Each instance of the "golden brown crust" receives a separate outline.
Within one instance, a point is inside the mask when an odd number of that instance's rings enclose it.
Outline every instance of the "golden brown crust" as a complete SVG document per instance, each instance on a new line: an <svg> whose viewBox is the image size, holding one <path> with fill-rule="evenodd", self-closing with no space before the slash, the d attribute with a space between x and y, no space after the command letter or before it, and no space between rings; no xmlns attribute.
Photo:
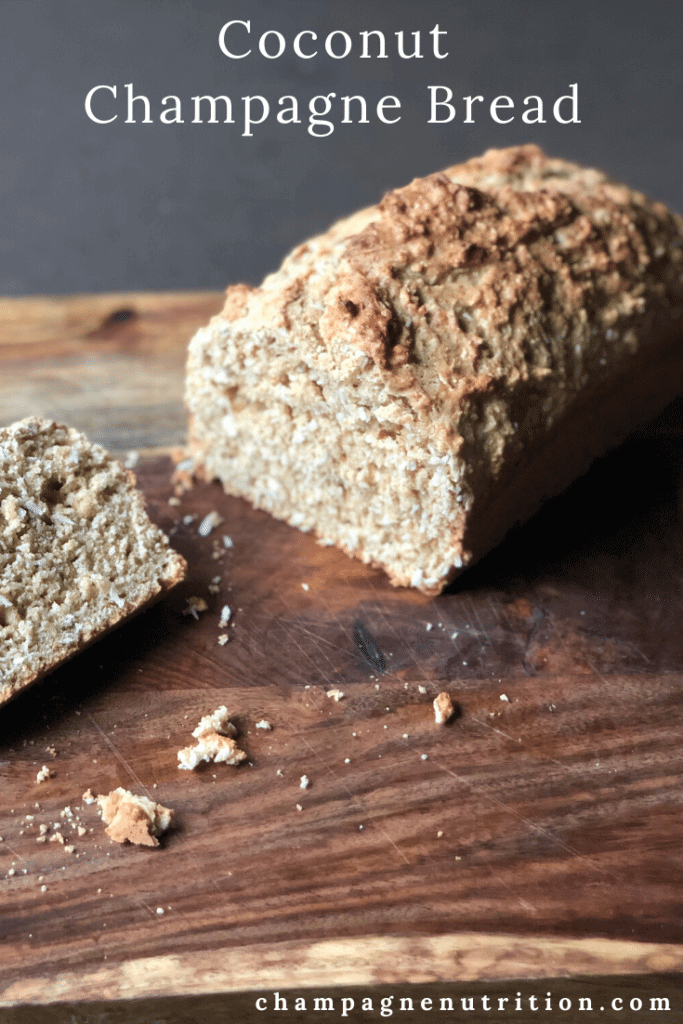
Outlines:
<svg viewBox="0 0 683 1024"><path fill-rule="evenodd" d="M228 321L233 321L239 319L243 312L248 300L250 293L255 290L252 286L245 284L236 284L228 287L226 291L226 296L225 303L220 315Z"/></svg>
<svg viewBox="0 0 683 1024"><path fill-rule="evenodd" d="M442 373L450 377L456 404L470 391L484 390L510 366L510 354L486 352L495 334L524 358L507 383L516 383L518 373L529 372L529 357L541 380L551 372L541 334L549 331L566 339L596 317L593 327L613 328L619 320L634 330L646 307L646 295L674 308L683 301L680 267L669 260L672 241L680 239L681 219L626 188L603 181L585 191L581 178L547 178L537 191L517 191L508 183L487 193L457 184L457 166L389 193L378 206L376 219L347 242L325 316L342 309L333 320L354 319L355 308L365 312L361 331L347 335L381 367L412 388L417 383L408 363L429 364L430 380ZM538 170L544 164L537 147L522 147L503 161L496 152L474 162L480 172L512 166ZM436 343L432 349L404 325L415 318ZM458 308L485 329L486 336L457 320ZM443 389L425 388L433 400L444 397ZM540 314L541 320L532 335L528 327ZM420 301L423 290L430 290L429 302Z"/></svg>
<svg viewBox="0 0 683 1024"><path fill-rule="evenodd" d="M645 295L651 290L672 306L681 303L680 263L671 265L671 243L681 235L681 219L638 193L613 183L598 172L546 157L538 147L530 145L489 153L388 193L379 205L334 226L328 233L295 250L277 276L279 287L261 290L238 284L229 289L242 313L252 297L261 315L267 300L270 323L288 315L291 304L301 297L302 287L292 288L291 277L314 258L328 253L339 235L344 242L336 270L327 283L329 298L323 316L323 339L328 339L337 326L381 367L391 370L391 349L411 340L409 333L400 339L388 329L392 320L398 332L411 315L428 319L444 348L436 353L443 367L453 369L447 358L463 342L470 362L482 361L482 339L453 318L451 298L467 312L474 308L489 330L519 325L527 332L526 312L548 307L549 326L566 332L580 314L597 312L605 329L643 310ZM419 286L441 293L444 283L450 288L435 310L420 301ZM344 225L355 226L359 218L368 222L344 240ZM404 370L405 354L398 352L399 371Z"/></svg>

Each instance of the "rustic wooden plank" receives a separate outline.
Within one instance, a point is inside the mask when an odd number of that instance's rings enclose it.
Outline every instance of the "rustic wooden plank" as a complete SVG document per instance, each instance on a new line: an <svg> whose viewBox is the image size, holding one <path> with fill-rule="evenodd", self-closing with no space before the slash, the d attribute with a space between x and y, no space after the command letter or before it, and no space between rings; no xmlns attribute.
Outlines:
<svg viewBox="0 0 683 1024"><path fill-rule="evenodd" d="M170 460L144 458L136 469L152 514L189 560L190 578L168 600L88 651L4 709L0 740L0 1004L121 998L301 985L370 984L396 980L506 978L680 970L683 941L683 788L683 632L680 628L683 538L678 494L683 443L676 412L659 428L628 443L436 600L392 586L378 573L202 483L171 504ZM176 808L177 824L158 850L116 846L106 838L94 808L79 799L87 786L104 793L119 784ZM175 756L200 716L224 703L232 710L251 764L179 773ZM436 727L430 701L444 688L458 701L460 714L448 727ZM49 362L50 333L22 342L20 319L2 357L3 374L20 345L46 347L41 359ZM372 666L353 638L360 621L383 653L385 670ZM73 853L57 842L38 843L40 825L60 824ZM198 537L197 522L212 509L225 520L209 538ZM189 595L205 596L210 608L197 621L184 613ZM220 610L227 603L234 610L226 646L218 645ZM99 365L99 342L80 338L81 356ZM81 819L83 836L59 815L67 806ZM35 773L46 762L56 774L39 785ZM159 327L158 359L170 343ZM326 695L335 687L345 692L339 703ZM255 728L263 717L274 726L269 733ZM83 395L79 414L91 415Z"/></svg>
<svg viewBox="0 0 683 1024"><path fill-rule="evenodd" d="M2 927L5 980L14 987L19 967L27 993L45 977L92 976L143 960L153 949L171 970L181 952L278 947L295 933L302 945L392 933L411 940L473 931L522 937L539 956L547 936L682 943L680 824L683 643L677 634L659 649L654 641L670 629L666 613L657 603L649 619L630 613L627 600L569 583L541 561L537 577L492 589L485 579L432 600L410 590L393 590L384 577L205 484L186 494L180 507L170 506L170 462L141 465L139 476L153 512L190 562L190 579L170 600L97 646L7 708L4 716L0 866L4 879ZM158 851L114 846L79 798L86 786L103 793L119 784L152 795L177 809L178 825ZM179 775L175 755L199 717L225 701L234 712L252 765ZM40 823L53 824L68 805L93 832L74 839L77 854L65 855L61 845L35 843ZM353 643L353 625L362 619L386 657L387 671L378 674ZM444 687L460 702L462 714L448 729L435 726L430 701ZM212 508L226 518L215 537L199 538L196 522ZM234 610L228 645L217 645L219 612L226 601ZM182 613L191 594L206 596L210 608L197 622ZM38 786L34 773L47 760L56 776ZM262 734L254 724L265 716L275 728ZM338 703L325 695L339 686L346 696ZM304 773L314 782L306 792L298 787ZM209 594L208 584L218 576L219 594ZM155 973L141 972L153 989ZM227 529L234 547L220 543Z"/></svg>
<svg viewBox="0 0 683 1024"><path fill-rule="evenodd" d="M11 299L0 299L0 426L33 414L70 423L113 451L170 449L185 442L186 422L182 399L186 346L192 334L222 307L222 293L198 292L190 293L131 293Z"/></svg>

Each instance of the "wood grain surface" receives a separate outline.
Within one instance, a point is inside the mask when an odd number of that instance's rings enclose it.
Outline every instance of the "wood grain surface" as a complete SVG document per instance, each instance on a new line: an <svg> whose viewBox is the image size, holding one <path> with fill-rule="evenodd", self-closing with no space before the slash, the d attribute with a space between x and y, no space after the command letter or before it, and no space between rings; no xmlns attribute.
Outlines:
<svg viewBox="0 0 683 1024"><path fill-rule="evenodd" d="M672 407L652 428L629 441L437 599L390 586L385 577L204 483L172 503L171 461L163 455L141 458L136 470L152 515L189 561L189 578L176 592L3 709L0 756L0 1006L284 987L683 971L683 641L682 620L683 542L679 490L683 449L680 408ZM87 428L116 451L161 449L182 439L181 376L187 336L221 304L218 295L4 301L0 393L3 422L38 411ZM108 840L94 805L83 805L83 790L105 793L120 785L175 808L175 825L157 850L118 845ZM176 755L201 716L223 704L232 712L249 763L179 772ZM458 705L458 716L446 727L436 725L431 702L444 689ZM210 537L198 536L198 522L214 509L224 520ZM191 595L209 604L197 620L186 613ZM227 631L217 625L225 604L233 611ZM54 775L39 785L35 774L46 763ZM113 320L111 314L135 308L135 317ZM59 823L66 842L49 841ZM168 402L153 389L166 380Z"/></svg>
<svg viewBox="0 0 683 1024"><path fill-rule="evenodd" d="M33 414L65 422L87 432L90 438L114 451L164 449L184 443L186 419L182 403L186 350L189 337L222 307L223 293L128 293L0 300L0 426Z"/></svg>

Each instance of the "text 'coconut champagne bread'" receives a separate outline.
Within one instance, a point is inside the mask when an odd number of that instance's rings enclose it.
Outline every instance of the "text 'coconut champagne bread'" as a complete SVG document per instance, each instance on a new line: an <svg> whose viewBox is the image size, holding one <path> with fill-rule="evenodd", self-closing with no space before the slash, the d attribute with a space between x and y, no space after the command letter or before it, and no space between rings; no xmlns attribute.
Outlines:
<svg viewBox="0 0 683 1024"><path fill-rule="evenodd" d="M205 478L219 478L225 490L387 572L392 582L435 593L585 470L596 457L663 408L683 387L683 220L598 171L548 157L534 145L493 151L388 193L379 205L360 211L294 250L258 289L243 284L228 288L224 310L190 342L186 395L192 452Z"/></svg>
<svg viewBox="0 0 683 1024"><path fill-rule="evenodd" d="M134 487L135 477L104 450L73 429L34 417L0 430L0 705L134 614L147 607L185 577L186 561L170 548L166 537L148 518L142 496Z"/></svg>

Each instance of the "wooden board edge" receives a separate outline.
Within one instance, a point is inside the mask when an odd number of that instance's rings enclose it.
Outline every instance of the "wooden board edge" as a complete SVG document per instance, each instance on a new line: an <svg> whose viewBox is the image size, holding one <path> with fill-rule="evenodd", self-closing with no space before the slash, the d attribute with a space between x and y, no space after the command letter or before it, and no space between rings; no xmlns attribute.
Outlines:
<svg viewBox="0 0 683 1024"><path fill-rule="evenodd" d="M275 944L216 949L148 957L38 977L15 979L0 994L0 1007L55 1004L62 1002L120 1001L145 998L342 987L539 979L683 972L683 945L588 938L523 937L498 934L463 933L454 935L394 937L373 936L311 942L294 940Z"/></svg>

